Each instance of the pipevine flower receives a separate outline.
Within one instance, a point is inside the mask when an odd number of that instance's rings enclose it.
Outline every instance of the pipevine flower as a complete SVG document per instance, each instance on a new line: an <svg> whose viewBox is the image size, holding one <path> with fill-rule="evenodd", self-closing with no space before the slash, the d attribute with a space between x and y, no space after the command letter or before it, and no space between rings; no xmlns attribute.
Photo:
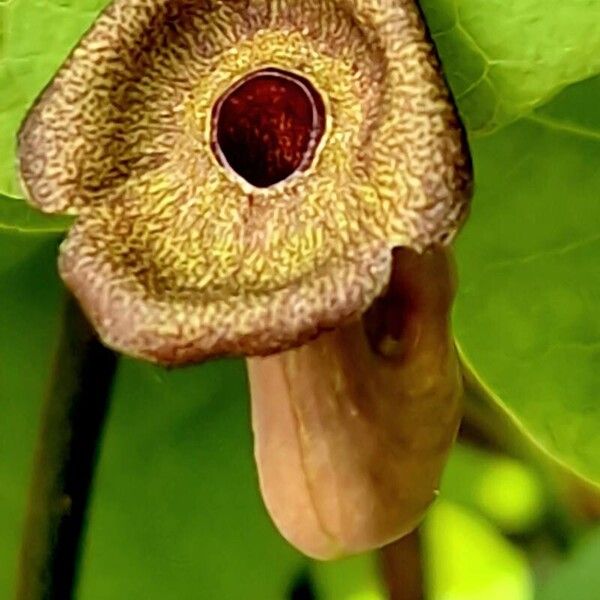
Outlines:
<svg viewBox="0 0 600 600"><path fill-rule="evenodd" d="M460 377L447 326L453 287L445 250L464 220L471 191L470 163L463 132L420 14L413 0L115 0L96 21L31 109L19 135L20 169L28 200L44 212L72 214L78 218L60 248L59 271L106 345L130 355L171 366L198 362L217 355L275 356L250 361L256 452L263 493L272 516L288 539L310 554L322 557L374 547L404 534L415 526L431 498L457 424Z"/></svg>

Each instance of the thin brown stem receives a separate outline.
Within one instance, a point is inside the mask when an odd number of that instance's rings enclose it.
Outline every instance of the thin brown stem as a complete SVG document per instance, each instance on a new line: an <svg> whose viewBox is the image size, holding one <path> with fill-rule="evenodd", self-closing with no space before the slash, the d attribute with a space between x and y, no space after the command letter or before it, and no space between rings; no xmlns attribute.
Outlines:
<svg viewBox="0 0 600 600"><path fill-rule="evenodd" d="M80 552L84 535L87 509L97 458L98 449L108 408L110 392L118 360L114 353L102 346L74 300L69 298L66 303L60 340L48 393L43 407L21 552L16 600L70 600L74 596Z"/></svg>
<svg viewBox="0 0 600 600"><path fill-rule="evenodd" d="M382 548L379 552L379 558L382 577L390 600L424 600L423 571L421 556L421 544L418 529L397 541Z"/></svg>

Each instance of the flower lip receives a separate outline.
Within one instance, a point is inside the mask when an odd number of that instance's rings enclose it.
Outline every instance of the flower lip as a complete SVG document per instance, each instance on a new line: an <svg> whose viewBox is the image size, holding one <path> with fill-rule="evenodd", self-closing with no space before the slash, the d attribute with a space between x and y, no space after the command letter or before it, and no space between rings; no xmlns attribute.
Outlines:
<svg viewBox="0 0 600 600"><path fill-rule="evenodd" d="M314 159L317 148L325 129L325 105L319 93L308 79L297 74L280 69L269 67L250 73L229 87L214 105L211 117L211 147L220 164L237 175L256 188L267 188L287 179L296 173L306 170Z"/></svg>

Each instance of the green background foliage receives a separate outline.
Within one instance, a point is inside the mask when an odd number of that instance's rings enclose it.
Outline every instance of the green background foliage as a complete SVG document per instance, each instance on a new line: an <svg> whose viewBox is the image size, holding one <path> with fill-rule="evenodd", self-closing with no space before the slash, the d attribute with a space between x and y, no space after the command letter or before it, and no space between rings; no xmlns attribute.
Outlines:
<svg viewBox="0 0 600 600"><path fill-rule="evenodd" d="M460 106L469 130L474 133L487 133L531 112L533 108L545 102L566 86L592 76L600 71L600 4L595 0L543 0L422 0L422 5L442 58L448 78Z"/></svg>
<svg viewBox="0 0 600 600"><path fill-rule="evenodd" d="M600 2L596 0L424 0L422 4L469 134L476 173L476 189L471 217L456 246L461 283L455 311L455 333L464 361L497 407L547 455L591 482L600 483L600 237ZM144 597L282 598L306 562L282 541L264 514L252 462L245 380L240 362L219 362L171 373L132 361L122 361L97 483L82 585L83 598ZM23 203L15 171L15 134L27 109L104 4L104 0L0 0L0 438L0 597L10 595L39 409L56 339L62 294L54 265L59 232L68 227L69 219L42 216ZM521 573L522 559L499 533L524 526L544 512L538 487L528 474L520 474L525 505L508 502L494 508L477 506L478 492L461 493L461 481L479 482L475 474L489 467L491 458L475 457L459 449L451 461L442 495L448 499L430 518L426 533L432 557L449 550L436 531L462 524L492 553L500 553L499 564L510 564L526 599L531 595L529 575ZM541 590L539 600L552 600L581 580L584 567L599 555L597 537L583 542L572 561ZM365 598L377 598L371 567L322 566L314 573L323 597L351 597L342 591L332 596L336 581L347 583L343 569L363 577ZM431 573L432 597L442 600L461 588L464 600L471 597L455 580L452 572Z"/></svg>
<svg viewBox="0 0 600 600"><path fill-rule="evenodd" d="M286 544L269 521L260 498L253 460L244 369L240 361L215 362L194 368L168 372L143 363L126 360L119 366L110 419L97 477L89 541L85 554L81 594L82 600L106 598L143 598L148 600L170 598L283 598L305 560ZM45 235L43 241L27 236L27 248L17 248L12 240L1 237L0 256L21 256L17 263L0 271L0 394L1 402L0 437L0 598L10 598L24 513L40 406L58 332L62 290L55 268L56 239Z"/></svg>
<svg viewBox="0 0 600 600"><path fill-rule="evenodd" d="M469 224L456 246L462 281L455 313L455 334L465 358L494 397L518 421L519 425L552 455L591 480L600 481L600 368L600 201L600 138L581 125L581 130L557 117L550 117L555 104L548 105L548 112L537 112L494 135L474 141L472 145L477 172L478 190ZM581 101L572 107L574 115L584 110ZM556 102L565 102L566 91ZM588 101L599 102L599 95ZM594 80L591 91L599 87Z"/></svg>

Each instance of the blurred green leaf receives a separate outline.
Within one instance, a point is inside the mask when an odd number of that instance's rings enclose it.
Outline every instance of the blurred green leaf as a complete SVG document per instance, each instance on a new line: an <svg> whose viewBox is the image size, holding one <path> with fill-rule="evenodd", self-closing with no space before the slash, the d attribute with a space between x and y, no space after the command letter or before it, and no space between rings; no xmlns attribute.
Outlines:
<svg viewBox="0 0 600 600"><path fill-rule="evenodd" d="M511 534L521 534L529 531L539 524L545 513L544 498L544 491L540 481L536 475L528 466L517 460L506 456L493 454L464 444L456 444L451 454L443 476L440 489L442 498L475 510L488 519L505 532Z"/></svg>
<svg viewBox="0 0 600 600"><path fill-rule="evenodd" d="M28 205L24 200L10 197L0 194L0 230L12 233L22 233L43 234L55 232L61 232L67 229L74 219L71 218L52 215L46 215Z"/></svg>
<svg viewBox="0 0 600 600"><path fill-rule="evenodd" d="M285 542L269 519L260 497L256 472L252 456L252 439L243 362L219 361L192 368L170 372L126 359L120 367L95 492L89 536L82 573L81 596L83 600L111 598L142 598L146 600L163 600L167 598L211 598L255 600L284 600L294 578L306 561Z"/></svg>
<svg viewBox="0 0 600 600"><path fill-rule="evenodd" d="M376 560L375 554L369 553L329 562L314 562L311 567L317 598L321 600L384 600L386 596Z"/></svg>
<svg viewBox="0 0 600 600"><path fill-rule="evenodd" d="M465 509L441 499L431 509L422 528L426 560L427 598L434 600L533 600L533 583L527 562L523 553L507 541L484 519Z"/></svg>
<svg viewBox="0 0 600 600"><path fill-rule="evenodd" d="M557 460L592 481L600 482L600 308L600 201L600 137L589 122L562 121L561 113L591 115L600 101L597 78L575 90L569 90L542 111L472 145L477 182L472 215L456 246L462 279L455 311L455 333L465 360L490 395L536 443ZM581 93L589 85L589 94Z"/></svg>
<svg viewBox="0 0 600 600"><path fill-rule="evenodd" d="M536 594L536 600L598 600L600 593L600 533L600 526L586 536L577 545L571 556L552 573L549 579L540 588Z"/></svg>
<svg viewBox="0 0 600 600"><path fill-rule="evenodd" d="M271 524L261 500L253 460L250 422L243 364L232 361L213 362L203 366L170 372L133 361L124 361L120 368L94 495L81 586L81 597L87 600L110 598L142 598L146 600L173 598L243 598L249 600L285 600L292 579L306 561L286 543ZM8 236L0 232L0 531L0 598L12 598L17 558L40 411L58 332L62 288L56 273L56 238L52 236ZM11 263L2 266L5 253ZM15 263L15 252L20 252L20 260Z"/></svg>
<svg viewBox="0 0 600 600"><path fill-rule="evenodd" d="M55 270L56 243L52 238L21 236L18 240L8 239L0 231L0 261L5 260L5 251L12 264L0 268L0 530L0 598L12 598L22 524L27 504L27 494L40 409L59 325L58 318L61 299L61 288ZM14 242L18 242L19 262L15 262Z"/></svg>
<svg viewBox="0 0 600 600"><path fill-rule="evenodd" d="M442 59L445 70L470 132L486 132L492 130L530 112L532 108L543 103L567 85L587 78L600 72L600 4L595 0L578 0L573 2L558 0L454 0L422 0L422 5Z"/></svg>
<svg viewBox="0 0 600 600"><path fill-rule="evenodd" d="M14 231L2 230L0 227L0 275L6 270L17 266L42 247L48 247L49 240L54 241L54 263L50 265L51 269L50 274L57 270L55 261L57 252L56 247L58 240L58 236L50 234L30 235L25 236L20 233ZM11 273L15 274L19 271L11 270ZM10 293L8 287L6 293Z"/></svg>

